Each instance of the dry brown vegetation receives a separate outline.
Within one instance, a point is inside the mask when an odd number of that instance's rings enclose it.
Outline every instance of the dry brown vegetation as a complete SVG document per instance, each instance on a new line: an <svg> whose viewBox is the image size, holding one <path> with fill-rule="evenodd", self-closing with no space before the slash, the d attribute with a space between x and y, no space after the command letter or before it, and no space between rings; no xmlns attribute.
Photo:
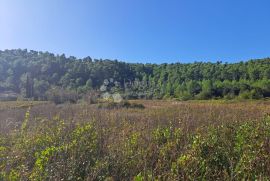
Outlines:
<svg viewBox="0 0 270 181"><path fill-rule="evenodd" d="M242 102L226 101L191 101L187 102L171 101L141 101L130 101L143 104L146 109L100 109L97 105L75 104L56 105L49 103L30 103L0 102L0 156L4 156L0 161L0 179L43 180L47 179L58 180L103 180L107 179L116 180L146 180L157 179L168 180L226 179L236 180L241 179L270 179L269 157L270 151L268 134L270 135L269 125L270 101L246 101ZM215 160L209 160L208 155L212 155ZM246 149L245 145L251 144ZM253 151L257 154L252 155Z"/></svg>
<svg viewBox="0 0 270 181"><path fill-rule="evenodd" d="M270 101L245 101L241 102L229 101L187 101L183 102L175 101L141 101L130 101L133 102L143 104L147 109L98 109L96 105L78 104L69 104L59 105L43 102L0 102L0 108L1 132L9 131L5 127L8 120L13 120L19 124L24 120L25 112L31 106L31 118L35 118L39 117L51 119L52 117L57 115L64 120L68 119L84 121L96 120L98 122L108 123L115 122L127 122L131 124L135 127L139 127L147 125L152 128L162 125L166 125L170 122L174 124L174 125L183 126L183 125L195 128L205 125L213 124L217 125L225 122L244 121L258 119L259 120L269 113L270 115ZM35 122L35 119L30 120Z"/></svg>

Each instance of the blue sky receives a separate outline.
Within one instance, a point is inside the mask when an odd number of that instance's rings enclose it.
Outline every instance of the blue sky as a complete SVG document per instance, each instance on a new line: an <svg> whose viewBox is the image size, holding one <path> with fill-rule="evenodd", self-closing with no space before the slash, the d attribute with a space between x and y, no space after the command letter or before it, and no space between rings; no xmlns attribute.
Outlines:
<svg viewBox="0 0 270 181"><path fill-rule="evenodd" d="M89 55L93 58L116 59L131 62L150 62L154 63L171 62L215 61L232 62L257 58L270 57L270 0L264 0L0 0L0 49L24 48L51 52L61 54L71 55L81 58Z"/></svg>

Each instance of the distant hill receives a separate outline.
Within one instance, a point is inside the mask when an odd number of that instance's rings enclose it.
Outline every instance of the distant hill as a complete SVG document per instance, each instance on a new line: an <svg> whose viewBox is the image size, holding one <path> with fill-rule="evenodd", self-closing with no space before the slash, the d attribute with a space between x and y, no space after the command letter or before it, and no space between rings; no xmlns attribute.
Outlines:
<svg viewBox="0 0 270 181"><path fill-rule="evenodd" d="M177 98L182 100L193 99L202 99L223 98L230 99L234 98L255 99L266 97L270 97L270 59L268 58L235 63L226 63L218 62L214 63L206 62L163 64L158 65L156 64L127 63L114 60L93 60L89 57L78 59L72 56L67 58L65 55L55 55L51 53L17 49L11 50L0 51L0 92L8 91L12 91L24 97L46 100L48 92L53 89L60 89L64 91L72 91L81 95L91 90L99 90L102 86L112 91L120 92L123 96L134 99L139 98L153 99L170 98Z"/></svg>

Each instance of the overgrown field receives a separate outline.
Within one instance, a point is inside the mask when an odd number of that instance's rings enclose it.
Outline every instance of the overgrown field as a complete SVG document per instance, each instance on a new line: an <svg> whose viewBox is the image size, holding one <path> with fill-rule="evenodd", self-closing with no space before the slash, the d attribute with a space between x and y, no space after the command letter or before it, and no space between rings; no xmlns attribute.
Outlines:
<svg viewBox="0 0 270 181"><path fill-rule="evenodd" d="M216 101L192 101L188 102L166 101L133 101L146 107L144 109L132 108L126 108L108 109L98 105L76 104L55 105L50 103L37 104L0 102L0 180L146 180L270 180L270 101L250 101L238 102Z"/></svg>

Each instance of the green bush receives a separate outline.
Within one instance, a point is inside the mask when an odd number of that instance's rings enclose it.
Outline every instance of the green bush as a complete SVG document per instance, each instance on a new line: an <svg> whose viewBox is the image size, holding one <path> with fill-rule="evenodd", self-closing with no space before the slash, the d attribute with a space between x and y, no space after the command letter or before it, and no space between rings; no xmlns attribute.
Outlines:
<svg viewBox="0 0 270 181"><path fill-rule="evenodd" d="M110 101L106 102L100 103L98 105L98 108L107 109L113 109L128 108L132 108L143 109L145 108L143 104L131 103L127 101L125 101L118 103Z"/></svg>
<svg viewBox="0 0 270 181"><path fill-rule="evenodd" d="M267 138L270 134L270 119L269 117L261 122L249 122L238 124L224 126L220 126L215 129L211 129L206 136L199 134L193 137L190 149L180 156L178 160L178 173L183 173L186 178L193 180L201 179L206 180L262 180L266 180L270 178L269 165L270 161L269 148L265 145L269 145L269 141Z"/></svg>
<svg viewBox="0 0 270 181"><path fill-rule="evenodd" d="M80 97L75 91L71 91L57 88L55 88L48 90L46 93L47 100L48 100L55 103L56 104L60 104L68 102L69 103L76 103L80 98Z"/></svg>

